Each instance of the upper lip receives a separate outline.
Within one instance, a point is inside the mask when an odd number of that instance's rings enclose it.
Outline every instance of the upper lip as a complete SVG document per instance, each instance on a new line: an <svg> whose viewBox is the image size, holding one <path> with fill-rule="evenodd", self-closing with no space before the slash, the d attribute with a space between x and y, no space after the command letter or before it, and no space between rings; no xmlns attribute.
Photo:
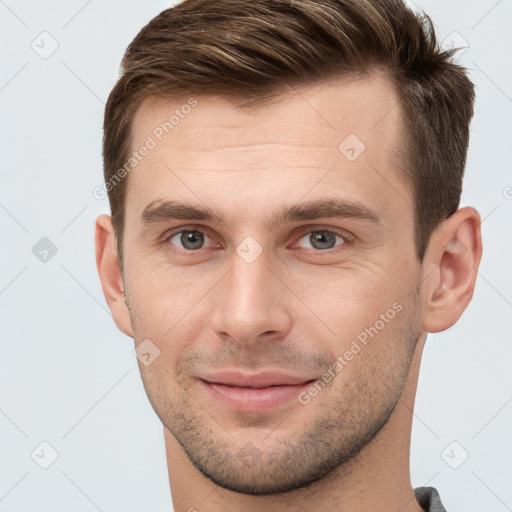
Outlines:
<svg viewBox="0 0 512 512"><path fill-rule="evenodd" d="M274 371L267 371L254 374L250 374L234 371L223 371L221 372L207 373L199 377L210 383L241 387L262 388L271 386L286 385L296 385L304 383L314 379L302 377Z"/></svg>

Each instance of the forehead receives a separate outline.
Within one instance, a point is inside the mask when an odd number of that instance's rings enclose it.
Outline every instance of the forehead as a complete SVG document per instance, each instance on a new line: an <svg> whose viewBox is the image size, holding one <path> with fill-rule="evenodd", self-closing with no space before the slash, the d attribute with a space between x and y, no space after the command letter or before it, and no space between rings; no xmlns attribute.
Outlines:
<svg viewBox="0 0 512 512"><path fill-rule="evenodd" d="M408 195L408 186L399 170L401 161L403 113L399 98L387 77L382 72L361 77L328 82L307 87L291 88L268 104L243 110L225 98L202 94L170 99L148 98L142 102L134 118L132 128L132 150L136 152L145 146L152 146L129 174L126 211L135 218L150 201L178 193L194 197L188 184L216 192L209 202L230 197L233 205L235 190L238 197L270 199L269 187L296 188L298 193L309 183L331 170L330 174L316 188L332 188L334 184L341 185L348 193L374 190L377 182L390 181L391 189L381 191L394 196L393 187L402 187L402 195Z"/></svg>
<svg viewBox="0 0 512 512"><path fill-rule="evenodd" d="M317 127L318 140L330 132L334 141L352 128L360 138L370 141L372 135L387 142L396 131L395 127L402 124L402 107L393 85L384 71L375 71L365 75L349 75L345 78L308 86L296 87L289 86L283 93L260 105L238 107L239 103L246 104L241 98L235 105L227 98L205 94L184 95L171 99L152 96L144 99L137 110L132 123L133 147L137 147L146 135L153 133L158 139L159 125L167 123L167 131L163 128L162 136L177 145L193 142L195 146L208 144L211 140L193 140L187 128L208 130L209 128L222 129L236 128L239 137L241 128L252 140L257 132L261 140L265 134L260 131L262 125L274 125L275 129L269 134L270 126L266 126L269 138L286 140L290 134L281 132L280 125L294 125L299 132L301 128Z"/></svg>

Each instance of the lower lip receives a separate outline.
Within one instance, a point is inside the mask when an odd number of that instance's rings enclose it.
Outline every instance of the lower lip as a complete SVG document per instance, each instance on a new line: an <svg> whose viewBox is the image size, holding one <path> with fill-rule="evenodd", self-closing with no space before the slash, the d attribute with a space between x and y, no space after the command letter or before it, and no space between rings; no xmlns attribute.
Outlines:
<svg viewBox="0 0 512 512"><path fill-rule="evenodd" d="M311 384L311 381L296 385L283 385L260 388L251 388L223 385L200 380L203 385L215 399L228 405L239 409L258 410L272 408L292 400L298 401L298 395Z"/></svg>

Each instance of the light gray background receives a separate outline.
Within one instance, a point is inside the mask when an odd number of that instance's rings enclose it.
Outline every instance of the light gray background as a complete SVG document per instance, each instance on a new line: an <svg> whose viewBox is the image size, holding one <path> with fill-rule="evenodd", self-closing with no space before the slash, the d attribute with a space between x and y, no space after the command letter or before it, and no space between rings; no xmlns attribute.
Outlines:
<svg viewBox="0 0 512 512"><path fill-rule="evenodd" d="M2 344L0 396L0 512L168 511L172 510L161 425L145 396L133 351L133 341L117 331L104 300L94 261L93 230L96 215L109 211L107 200L95 200L91 191L102 183L101 144L104 103L116 79L123 51L142 26L171 3L162 1L74 0L65 2L0 0L0 25L2 60L0 75L0 97L2 133L0 211L2 242L0 269L0 316ZM484 255L473 301L456 326L441 334L429 336L423 357L412 434L411 472L413 486L432 485L438 489L448 512L512 511L512 327L512 282L510 268L512 252L512 174L510 170L512 132L511 0L454 1L411 1L432 16L441 40L456 31L455 42L466 41L469 45L458 60L469 67L478 92L462 204L476 206L483 218ZM31 251L42 236L49 238L59 251L43 263ZM58 459L46 470L38 465L51 462L51 449L39 443L45 441L58 452ZM54 39L59 46L48 59L36 54L51 50Z"/></svg>

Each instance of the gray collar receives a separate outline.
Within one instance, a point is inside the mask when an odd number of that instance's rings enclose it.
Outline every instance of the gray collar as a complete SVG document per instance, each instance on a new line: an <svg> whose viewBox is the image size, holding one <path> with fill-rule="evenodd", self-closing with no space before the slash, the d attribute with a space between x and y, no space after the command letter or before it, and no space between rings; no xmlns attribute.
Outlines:
<svg viewBox="0 0 512 512"><path fill-rule="evenodd" d="M443 505L440 498L439 494L435 488L431 487L419 487L414 490L416 499L422 508L427 512L447 512Z"/></svg>

